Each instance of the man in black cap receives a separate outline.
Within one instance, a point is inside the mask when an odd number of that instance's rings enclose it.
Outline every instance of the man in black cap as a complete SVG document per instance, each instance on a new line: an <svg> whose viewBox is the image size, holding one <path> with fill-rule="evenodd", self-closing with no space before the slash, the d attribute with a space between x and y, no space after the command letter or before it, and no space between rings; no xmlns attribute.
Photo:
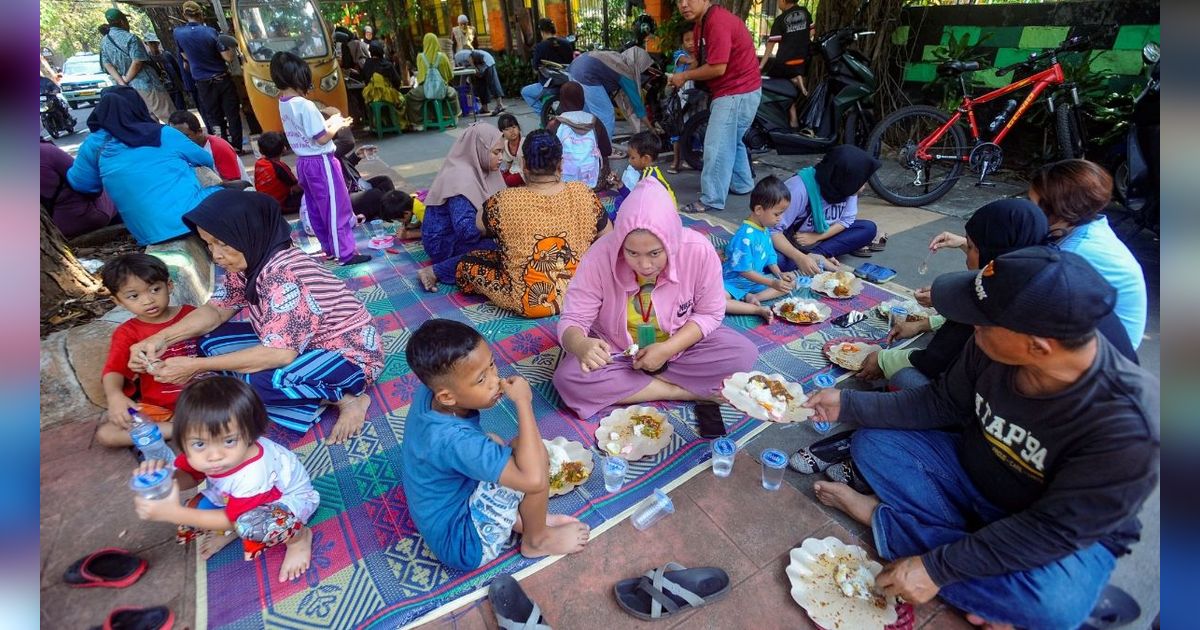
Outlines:
<svg viewBox="0 0 1200 630"><path fill-rule="evenodd" d="M974 340L942 378L922 388L885 393L823 389L807 401L816 419L862 426L853 434L850 461L834 476L850 483L817 482L817 499L872 527L876 550L891 563L877 577L876 586L918 604L937 596L967 613L971 623L1028 628L1076 628L1088 617L1120 556L1140 537L1139 507L1157 485L1159 450L1159 381L1120 355L1095 331L1097 322L1113 309L1117 293L1081 256L1047 247L1030 247L998 257L982 269L943 275L932 286L933 305L948 319L975 326Z"/></svg>

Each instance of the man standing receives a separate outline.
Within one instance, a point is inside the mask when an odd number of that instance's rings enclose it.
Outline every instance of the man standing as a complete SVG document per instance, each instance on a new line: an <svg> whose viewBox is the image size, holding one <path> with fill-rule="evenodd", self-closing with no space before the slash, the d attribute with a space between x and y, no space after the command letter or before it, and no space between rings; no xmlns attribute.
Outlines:
<svg viewBox="0 0 1200 630"><path fill-rule="evenodd" d="M242 147L243 135L237 92L226 63L234 58L234 51L220 43L218 31L204 24L204 11L195 0L189 0L182 5L182 12L187 24L175 28L173 34L184 61L185 71L190 73L196 84L199 96L203 102L202 111L214 118L213 123L220 127L222 136L240 156L246 154Z"/></svg>
<svg viewBox="0 0 1200 630"><path fill-rule="evenodd" d="M808 60L812 27L812 18L807 8L801 6L794 0L779 0L779 5L783 10L773 23L760 65L760 71L773 78L779 78L791 80L804 95L808 94L804 80ZM797 126L796 104L794 102L789 110L790 123L793 127ZM778 45L778 54L772 59L772 53Z"/></svg>
<svg viewBox="0 0 1200 630"><path fill-rule="evenodd" d="M176 110L187 108L183 94L183 84L180 69L173 55L164 51L157 35L150 33L145 36L144 41L150 61L163 79L164 86Z"/></svg>
<svg viewBox="0 0 1200 630"><path fill-rule="evenodd" d="M851 440L852 463L828 469L851 484L819 482L814 487L818 499L871 527L877 551L891 563L876 578L878 588L918 605L936 596L967 613L970 623L987 627L1078 628L1096 603L1120 555L1126 554L1140 535L1139 508L1157 485L1159 462L1159 381L1125 358L1096 332L1097 323L1113 310L1117 293L1081 256L1047 247L1030 247L997 257L981 270L945 274L935 280L931 292L934 307L948 319L974 326L975 337L941 379L923 387L887 393L825 389L804 404L816 411L814 419L859 425Z"/></svg>
<svg viewBox="0 0 1200 630"><path fill-rule="evenodd" d="M129 32L128 16L115 7L105 11L105 18L110 30L103 36L101 44L101 56L104 68L118 85L126 85L134 88L146 104L151 113L161 121L165 121L173 108L169 95L164 86L162 79L154 68L143 43L138 37Z"/></svg>
<svg viewBox="0 0 1200 630"><path fill-rule="evenodd" d="M452 46L453 48L452 53L456 54L458 51L466 49L469 50L474 48L473 44L475 40L475 31L474 27L470 25L466 15L459 15L457 19L457 26L453 27L451 31Z"/></svg>
<svg viewBox="0 0 1200 630"><path fill-rule="evenodd" d="M669 82L678 89L691 79L702 85L711 94L710 116L704 143L704 161L701 177L701 198L681 209L685 212L701 212L724 209L727 193L748 194L754 186L748 152L741 139L752 122L761 97L761 80L758 70L758 62L751 36L743 22L729 11L706 0L677 0L683 18L694 23L698 67L670 75Z"/></svg>

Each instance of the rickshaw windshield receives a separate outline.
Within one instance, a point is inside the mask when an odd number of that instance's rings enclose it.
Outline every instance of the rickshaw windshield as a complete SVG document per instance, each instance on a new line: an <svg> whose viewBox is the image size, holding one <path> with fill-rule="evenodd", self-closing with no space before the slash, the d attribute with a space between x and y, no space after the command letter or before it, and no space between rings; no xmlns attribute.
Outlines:
<svg viewBox="0 0 1200 630"><path fill-rule="evenodd" d="M267 63L275 53L283 51L291 52L307 59L326 57L330 50L324 29L311 0L244 0L238 2L238 16L244 40L253 60Z"/></svg>

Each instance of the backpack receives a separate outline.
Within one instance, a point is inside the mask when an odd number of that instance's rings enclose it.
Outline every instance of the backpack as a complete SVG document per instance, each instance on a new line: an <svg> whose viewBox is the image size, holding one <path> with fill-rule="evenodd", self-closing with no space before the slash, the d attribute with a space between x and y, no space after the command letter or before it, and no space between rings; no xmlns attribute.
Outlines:
<svg viewBox="0 0 1200 630"><path fill-rule="evenodd" d="M563 146L562 171L562 182L580 181L594 188L598 183L601 167L601 157L596 138L594 127L597 121L594 116L586 112L576 111L565 113L556 117L560 124L555 134Z"/></svg>
<svg viewBox="0 0 1200 630"><path fill-rule="evenodd" d="M445 98L447 85L436 65L437 56L431 61L423 53L419 53L419 58L424 59L428 69L426 77L422 87L425 98L431 100Z"/></svg>

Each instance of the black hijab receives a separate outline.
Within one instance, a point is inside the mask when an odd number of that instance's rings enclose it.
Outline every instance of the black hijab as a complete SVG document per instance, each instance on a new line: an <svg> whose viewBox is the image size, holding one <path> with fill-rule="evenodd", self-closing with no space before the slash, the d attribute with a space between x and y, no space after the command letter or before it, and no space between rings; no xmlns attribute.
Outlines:
<svg viewBox="0 0 1200 630"><path fill-rule="evenodd" d="M200 227L221 241L239 251L246 259L247 268L244 272L246 283L245 293L248 302L258 303L256 284L257 277L262 268L274 254L291 246L290 230L277 201L268 195L257 192L223 189L208 196L197 207L183 215L182 220L195 234Z"/></svg>
<svg viewBox="0 0 1200 630"><path fill-rule="evenodd" d="M103 129L129 147L160 146L163 126L153 117L139 94L134 88L126 86L112 86L102 90L100 101L87 120L88 129L93 132Z"/></svg>
<svg viewBox="0 0 1200 630"><path fill-rule="evenodd" d="M843 144L832 148L815 167L814 175L824 202L831 205L841 203L858 192L874 172L880 168L881 162L863 150L853 145Z"/></svg>
<svg viewBox="0 0 1200 630"><path fill-rule="evenodd" d="M965 226L966 233L979 251L979 265L982 267L1000 255L1026 247L1043 244L1049 230L1045 214L1036 204L1024 199L1001 199L987 204L976 211L967 222Z"/></svg>

